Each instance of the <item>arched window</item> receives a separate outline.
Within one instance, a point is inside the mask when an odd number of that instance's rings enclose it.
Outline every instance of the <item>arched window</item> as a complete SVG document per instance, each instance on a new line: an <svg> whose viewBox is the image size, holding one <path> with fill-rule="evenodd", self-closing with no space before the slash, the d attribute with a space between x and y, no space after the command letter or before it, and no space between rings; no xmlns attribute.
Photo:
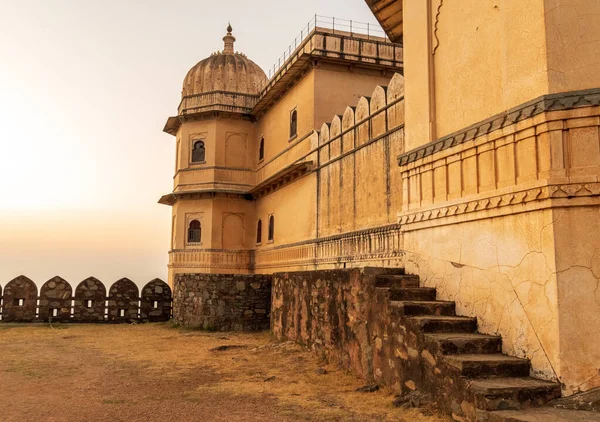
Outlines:
<svg viewBox="0 0 600 422"><path fill-rule="evenodd" d="M259 161L263 160L264 158L264 138L265 137L261 138L259 146Z"/></svg>
<svg viewBox="0 0 600 422"><path fill-rule="evenodd" d="M257 225L257 230L256 243L259 244L262 242L262 221L263 220L259 219Z"/></svg>
<svg viewBox="0 0 600 422"><path fill-rule="evenodd" d="M272 214L269 218L269 222L268 239L269 241L273 241L274 239L274 217Z"/></svg>
<svg viewBox="0 0 600 422"><path fill-rule="evenodd" d="M195 163L200 163L205 162L205 145L203 141L197 141L193 143L192 158L192 162Z"/></svg>
<svg viewBox="0 0 600 422"><path fill-rule="evenodd" d="M293 110L291 113L290 120L290 138L291 138L297 135L297 110Z"/></svg>
<svg viewBox="0 0 600 422"><path fill-rule="evenodd" d="M188 234L188 243L200 243L201 241L201 225L200 221L196 220L192 220L189 225Z"/></svg>

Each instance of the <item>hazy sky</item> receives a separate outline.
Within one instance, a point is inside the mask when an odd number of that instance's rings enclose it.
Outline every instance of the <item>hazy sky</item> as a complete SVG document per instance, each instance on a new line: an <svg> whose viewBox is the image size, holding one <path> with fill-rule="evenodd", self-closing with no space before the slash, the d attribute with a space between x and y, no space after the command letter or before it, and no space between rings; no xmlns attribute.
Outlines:
<svg viewBox="0 0 600 422"><path fill-rule="evenodd" d="M140 285L157 276L166 280L171 208L156 203L160 196L171 191L175 150L173 137L161 132L167 117L175 114L180 98L182 80L190 67L220 48L227 24L230 20L237 40L236 47L266 70L271 66L315 14L376 23L364 0L231 0L225 1L185 0L0 0L0 286L22 273L40 284L58 274L74 285L91 274L108 284L126 275Z"/></svg>

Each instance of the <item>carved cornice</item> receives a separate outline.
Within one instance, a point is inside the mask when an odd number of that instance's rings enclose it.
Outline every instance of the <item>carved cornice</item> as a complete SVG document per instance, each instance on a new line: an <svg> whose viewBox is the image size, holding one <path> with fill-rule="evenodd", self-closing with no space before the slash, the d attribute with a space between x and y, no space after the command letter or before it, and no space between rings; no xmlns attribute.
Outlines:
<svg viewBox="0 0 600 422"><path fill-rule="evenodd" d="M399 214L399 223L401 226L467 214L479 211L499 209L504 207L523 204L550 199L591 197L600 195L600 183L595 182L593 183L548 185L509 193L471 200L459 203L451 204L440 207Z"/></svg>
<svg viewBox="0 0 600 422"><path fill-rule="evenodd" d="M451 148L510 125L545 112L567 110L579 107L600 106L600 88L556 94L545 95L470 126L459 131L436 140L398 156L398 166L404 166L438 152Z"/></svg>

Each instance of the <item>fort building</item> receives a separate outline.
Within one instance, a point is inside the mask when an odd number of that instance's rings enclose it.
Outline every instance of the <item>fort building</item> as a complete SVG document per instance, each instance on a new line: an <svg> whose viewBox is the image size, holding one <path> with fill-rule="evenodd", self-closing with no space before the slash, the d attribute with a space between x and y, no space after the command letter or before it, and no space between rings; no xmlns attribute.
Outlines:
<svg viewBox="0 0 600 422"><path fill-rule="evenodd" d="M321 25L317 17L291 46L269 76L243 54L235 52L231 26L224 39L224 49L196 64L185 78L177 115L168 119L165 130L177 139L174 190L159 200L173 208L169 277L177 303L178 280L189 275L274 275L271 328L279 338L288 337L324 350L365 375L403 391L427 384L432 377L446 377L439 367L405 378L414 371L413 358L424 368L444 362L450 372L473 365L489 371L508 365L528 363L515 372L539 381L505 381L501 403L509 408L542 399L523 400L524 391L554 391L567 395L600 387L600 54L600 3L593 0L424 1L365 0L386 33L376 34L355 23ZM428 349L427 328L453 333L453 329L469 333L480 354L495 339L496 361L472 356L449 359ZM461 391L472 391L446 409L460 420L476 420L492 401L477 398L484 386L468 382ZM434 315L409 316L406 299L399 306L397 290L416 288L404 273L419 278L418 311ZM389 344L415 328L415 348ZM384 277L404 277L401 285L380 284ZM387 323L371 323L375 310ZM394 319L395 305L403 308L400 319ZM439 397L454 397L449 386ZM329 276L339 284L323 281Z"/></svg>

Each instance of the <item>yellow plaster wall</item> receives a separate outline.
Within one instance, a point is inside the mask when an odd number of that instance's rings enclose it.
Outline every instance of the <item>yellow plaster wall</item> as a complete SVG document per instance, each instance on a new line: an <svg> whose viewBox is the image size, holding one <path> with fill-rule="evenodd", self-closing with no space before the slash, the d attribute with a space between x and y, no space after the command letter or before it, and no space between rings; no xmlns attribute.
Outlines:
<svg viewBox="0 0 600 422"><path fill-rule="evenodd" d="M443 2L439 0L428 0L428 2L407 2L404 6L404 40L406 89L407 151L545 94L600 87L599 58L597 52L600 48L600 3L586 0L509 0L502 2L467 0L459 2Z"/></svg>
<svg viewBox="0 0 600 422"><path fill-rule="evenodd" d="M357 108L347 107L342 116L334 116L330 123L322 126L319 139L319 163L322 167L319 172L319 191L318 201L319 237L324 237L391 224L396 221L396 210L391 206L401 206L402 197L401 192L400 172L396 170L395 157L404 150L404 137L402 129L395 131L382 138L377 138L403 125L404 121L402 101L388 108L388 104L401 99L404 93L404 78L397 73L389 83L388 87L376 86L368 96L359 99Z"/></svg>
<svg viewBox="0 0 600 422"><path fill-rule="evenodd" d="M570 392L586 391L592 388L600 386L600 337L599 333L600 321L600 236L600 208L596 206L561 209L555 211L554 226L556 242L556 257L558 305L558 331L560 335L560 366L558 370L561 381L565 382ZM537 292L533 290L526 293L531 297Z"/></svg>
<svg viewBox="0 0 600 422"><path fill-rule="evenodd" d="M316 234L316 176L314 173L300 179L293 183L257 200L256 205L256 214L253 226L252 246L256 245L256 227L258 218L262 219L262 244L257 249L273 247L315 238ZM273 242L268 241L269 215L275 216L275 229Z"/></svg>
<svg viewBox="0 0 600 422"><path fill-rule="evenodd" d="M217 119L216 129L215 134L216 138L215 151L215 165L233 168L242 168L247 169L254 168L258 155L258 145L254 135L254 128L252 122L245 120L227 118L229 119Z"/></svg>
<svg viewBox="0 0 600 422"><path fill-rule="evenodd" d="M439 7L439 1L433 1L433 22L432 29L434 33L432 49L434 53L436 136L441 137L549 92L548 91L544 7L542 0L508 0L500 2L473 0L463 0L459 2L446 1ZM413 66L410 62L411 57L407 55L407 68ZM409 80L406 91L411 89ZM408 110L412 107L408 98Z"/></svg>
<svg viewBox="0 0 600 422"><path fill-rule="evenodd" d="M209 249L215 247L211 233L214 231L213 222L213 202L209 199L200 200L178 201L172 208L172 213L174 220L174 231L172 234L172 241L173 249L198 248L202 248ZM189 219L197 219L201 222L202 234L201 244L193 243L188 245L187 238L187 227Z"/></svg>
<svg viewBox="0 0 600 422"><path fill-rule="evenodd" d="M557 270L555 265L553 219L552 209L491 219L486 219L412 231L404 234L404 246L407 272L420 275L424 286L437 288L439 299L456 301L457 315L477 316L479 330L484 333L499 334L503 337L503 353L531 359L534 375L547 379L556 379L560 366L558 295L557 290Z"/></svg>
<svg viewBox="0 0 600 422"><path fill-rule="evenodd" d="M431 140L430 127L430 117L429 100L430 96L429 77L429 50L427 44L428 30L427 13L427 3L423 1L404 1L403 19L404 31L403 43L404 51L404 73L406 84L406 151L410 150Z"/></svg>
<svg viewBox="0 0 600 422"><path fill-rule="evenodd" d="M213 221L212 242L213 248L218 249L229 249L226 247L237 249L250 249L254 246L253 237L255 214L255 210L251 201L235 198L214 198L213 202L212 217ZM235 224L229 224L233 221L226 222L229 216L237 216L241 221L241 226L239 227ZM242 233L232 232L231 228L242 229ZM238 245L235 248L230 245Z"/></svg>
<svg viewBox="0 0 600 422"><path fill-rule="evenodd" d="M599 232L600 176L600 107L580 107L575 109L542 113L415 161L401 167L404 187L404 203L399 216L404 238L407 270L420 275L427 285L438 287L439 298L457 301L457 312L478 316L482 332L502 334L506 353L531 358L535 375L560 381L567 394L600 386L598 371L600 340L592 332L600 317L600 266L596 266Z"/></svg>
<svg viewBox="0 0 600 422"><path fill-rule="evenodd" d="M600 87L600 53L600 24L600 2L587 0L545 0L548 67L549 92L554 93Z"/></svg>
<svg viewBox="0 0 600 422"><path fill-rule="evenodd" d="M200 121L191 121L181 125L177 134L177 145L179 149L176 154L178 162L177 170L185 169L201 165L191 164L191 152L193 139L201 139L205 142L206 152L206 166L214 166L216 163L216 157L215 152L217 148L217 120L202 120Z"/></svg>
<svg viewBox="0 0 600 422"><path fill-rule="evenodd" d="M298 138L301 138L314 129L314 72L309 72L293 87L264 115L255 123L255 142L254 155L258 155L258 143L261 137L265 137L265 153L264 162L268 162L290 145L290 115L292 110L296 108L298 115L298 123L297 128Z"/></svg>
<svg viewBox="0 0 600 422"><path fill-rule="evenodd" d="M390 72L382 75L381 71L374 70L358 69L349 71L347 66L341 68L338 66L325 65L314 68L315 78L315 107L314 128L320 128L323 123L331 121L333 115L337 114L341 115L348 106L355 106L361 96L367 97L371 95L375 86L379 85L387 86L393 74Z"/></svg>

